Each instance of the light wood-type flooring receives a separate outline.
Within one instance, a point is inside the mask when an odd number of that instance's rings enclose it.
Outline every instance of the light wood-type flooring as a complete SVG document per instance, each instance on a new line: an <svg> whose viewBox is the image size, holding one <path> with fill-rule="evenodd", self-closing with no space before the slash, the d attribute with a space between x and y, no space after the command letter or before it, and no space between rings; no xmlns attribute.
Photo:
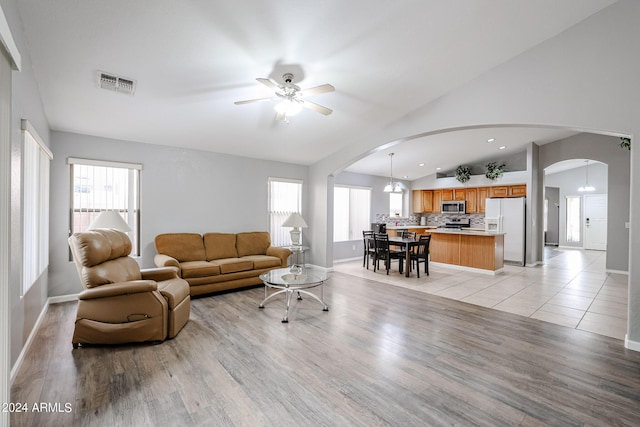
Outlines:
<svg viewBox="0 0 640 427"><path fill-rule="evenodd" d="M13 413L11 426L124 426L200 426L434 426L443 425L520 426L640 425L640 353L624 349L622 341L613 338L350 275L334 271L323 291L331 311L323 312L319 304L309 298L295 302L287 324L280 323L283 313L283 299L270 302L263 311L257 308L263 296L263 288L193 299L191 320L175 339L156 345L72 348L71 339L76 303L51 305L10 391L14 402L59 404L60 412ZM67 402L72 410L63 412Z"/></svg>

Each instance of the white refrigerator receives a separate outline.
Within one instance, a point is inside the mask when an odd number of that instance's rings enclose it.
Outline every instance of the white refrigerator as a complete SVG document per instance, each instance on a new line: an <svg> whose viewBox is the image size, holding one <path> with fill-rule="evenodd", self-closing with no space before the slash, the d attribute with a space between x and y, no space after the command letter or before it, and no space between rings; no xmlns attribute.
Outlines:
<svg viewBox="0 0 640 427"><path fill-rule="evenodd" d="M520 265L525 265L525 198L498 198L486 199L485 204L485 218L490 219L497 219L500 231L505 233L504 240L504 260L517 263Z"/></svg>

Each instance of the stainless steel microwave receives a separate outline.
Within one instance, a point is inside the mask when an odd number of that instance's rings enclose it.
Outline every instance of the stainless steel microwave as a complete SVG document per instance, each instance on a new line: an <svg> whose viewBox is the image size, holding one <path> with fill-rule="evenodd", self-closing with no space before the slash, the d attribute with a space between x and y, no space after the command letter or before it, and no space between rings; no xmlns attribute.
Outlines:
<svg viewBox="0 0 640 427"><path fill-rule="evenodd" d="M466 214L466 201L462 201L456 200L458 201L443 201L441 205L441 213L458 214Z"/></svg>

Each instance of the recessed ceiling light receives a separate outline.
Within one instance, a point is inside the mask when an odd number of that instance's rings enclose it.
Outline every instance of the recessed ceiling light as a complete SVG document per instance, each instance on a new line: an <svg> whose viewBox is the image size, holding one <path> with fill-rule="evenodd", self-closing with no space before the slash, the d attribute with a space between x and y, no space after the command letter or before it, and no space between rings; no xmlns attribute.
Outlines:
<svg viewBox="0 0 640 427"><path fill-rule="evenodd" d="M404 178L402 179L405 179L410 178L408 177L410 176L406 175L402 177Z"/></svg>
<svg viewBox="0 0 640 427"><path fill-rule="evenodd" d="M442 169L439 167L436 168L437 172L438 171Z"/></svg>
<svg viewBox="0 0 640 427"><path fill-rule="evenodd" d="M426 164L424 163L420 163L419 166L422 167Z"/></svg>
<svg viewBox="0 0 640 427"><path fill-rule="evenodd" d="M498 147L500 151L501 150L506 149L506 146L503 145L503 146Z"/></svg>
<svg viewBox="0 0 640 427"><path fill-rule="evenodd" d="M491 143L495 141L495 138L491 138L487 140L487 143Z"/></svg>

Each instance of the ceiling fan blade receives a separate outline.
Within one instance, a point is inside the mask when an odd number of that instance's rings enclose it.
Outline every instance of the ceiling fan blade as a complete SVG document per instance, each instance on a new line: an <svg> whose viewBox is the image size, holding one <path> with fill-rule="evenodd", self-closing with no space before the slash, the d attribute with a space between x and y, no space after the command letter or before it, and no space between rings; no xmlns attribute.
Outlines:
<svg viewBox="0 0 640 427"><path fill-rule="evenodd" d="M300 92L303 96L319 94L335 91L335 87L330 84L323 84L323 85L301 90Z"/></svg>
<svg viewBox="0 0 640 427"><path fill-rule="evenodd" d="M270 88L271 89L278 90L279 88L279 86L269 79L267 78L256 78L257 81Z"/></svg>
<svg viewBox="0 0 640 427"><path fill-rule="evenodd" d="M303 100L303 106L310 109L320 113L324 115L329 115L331 114L333 110L307 100Z"/></svg>
<svg viewBox="0 0 640 427"><path fill-rule="evenodd" d="M247 100L239 101L234 102L235 105L239 105L251 103L266 101L277 99L277 98L270 97L268 98L263 98Z"/></svg>

